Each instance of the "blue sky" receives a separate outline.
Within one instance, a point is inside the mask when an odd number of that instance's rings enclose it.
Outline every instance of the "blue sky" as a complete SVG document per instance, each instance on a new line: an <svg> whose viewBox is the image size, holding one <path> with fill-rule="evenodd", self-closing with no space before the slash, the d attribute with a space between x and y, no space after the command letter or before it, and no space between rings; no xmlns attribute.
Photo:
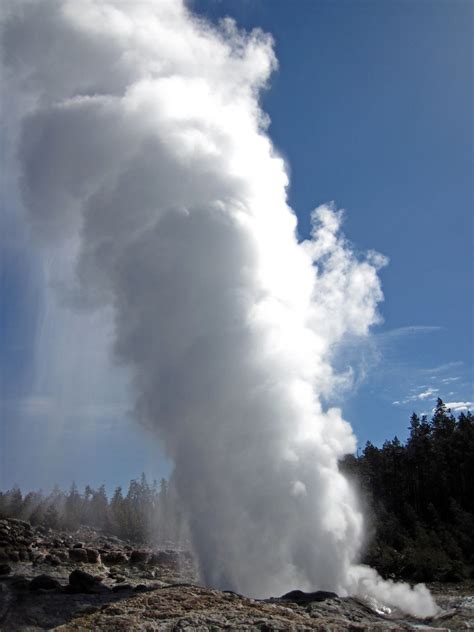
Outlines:
<svg viewBox="0 0 474 632"><path fill-rule="evenodd" d="M354 394L346 394L343 407L363 446L368 439L378 444L396 435L405 439L410 411L430 412L437 394L448 402L473 402L473 192L472 173L473 141L473 73L472 3L460 0L368 1L225 1L194 1L194 8L215 20L228 14L246 28L258 26L274 35L279 66L263 104L271 119L270 135L291 166L290 202L298 216L301 237L308 235L310 209L330 199L346 210L345 234L359 250L374 249L388 256L391 263L381 272L385 301L381 307L384 322L362 360L367 377Z"/></svg>
<svg viewBox="0 0 474 632"><path fill-rule="evenodd" d="M430 412L438 395L449 403L473 402L473 186L472 182L473 98L472 3L460 0L385 1L195 0L191 6L212 21L230 15L244 28L260 27L274 35L279 67L262 102L271 119L270 135L289 165L291 175L290 202L298 215L300 238L308 237L310 211L330 199L346 210L345 233L358 250L374 249L389 257L391 263L381 272L385 301L380 308L384 319L364 348L353 355L349 348L338 360L341 368L354 363L360 383L339 402L363 446L368 439L377 444L396 435L405 439L410 411ZM48 307L34 249L15 216L17 202L8 182L3 185L3 202L8 211L2 219L1 330L2 414L0 430L0 489L17 482L24 487L47 487L56 481L66 487L73 477L79 484L124 483L144 470L157 478L169 470L165 458L156 460L146 433L131 421L125 400L116 402L118 378L108 396L95 387L89 375L88 408L75 411L94 420L86 432L69 411L59 434L55 425L54 441L49 431L52 418L65 413L54 409L35 380L34 362L41 344L47 344ZM84 350L84 358L74 359L76 372L86 375L90 348ZM72 360L67 358L55 366L57 376L69 367Z"/></svg>

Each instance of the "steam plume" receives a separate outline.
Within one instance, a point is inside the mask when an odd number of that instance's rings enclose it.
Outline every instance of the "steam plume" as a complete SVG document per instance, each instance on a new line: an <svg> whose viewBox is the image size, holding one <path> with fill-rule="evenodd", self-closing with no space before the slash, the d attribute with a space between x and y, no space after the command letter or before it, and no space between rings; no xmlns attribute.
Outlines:
<svg viewBox="0 0 474 632"><path fill-rule="evenodd" d="M321 399L332 395L342 379L331 368L332 353L346 336L365 335L377 318L376 304L382 299L377 270L385 261L374 252L360 262L340 234L341 214L329 205L314 210L312 240L298 244L295 217L286 200L287 174L265 131L269 122L259 106L258 98L276 64L271 38L258 30L244 34L228 19L217 29L196 18L177 0L130 2L87 0L18 0L6 4L3 20L4 58L11 90L24 114L18 140L24 202L37 235L48 247L60 243L74 263L71 279L83 304L114 310L114 355L132 370L137 415L157 432L174 464L177 488L186 510L205 582L257 596L279 594L293 587L366 594L417 614L432 614L436 608L426 588L384 583L373 570L354 565L363 539L363 521L354 493L338 469L338 459L355 449L355 437L338 409L323 410Z"/></svg>

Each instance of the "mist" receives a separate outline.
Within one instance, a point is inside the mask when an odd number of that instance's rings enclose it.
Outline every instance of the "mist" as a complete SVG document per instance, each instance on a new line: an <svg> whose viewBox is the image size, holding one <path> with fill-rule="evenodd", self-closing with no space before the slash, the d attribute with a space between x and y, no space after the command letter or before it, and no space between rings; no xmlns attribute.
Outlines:
<svg viewBox="0 0 474 632"><path fill-rule="evenodd" d="M185 5L175 0L135 3L105 1L24 0L5 3L2 17L4 74L17 113L11 142L16 148L15 166L30 227L45 256L54 251L61 262L60 283L53 269L47 281L74 313L100 312L104 337L110 335L113 360L131 372L133 416L149 429L174 465L173 480L187 518L204 583L258 597L278 595L296 587L305 590L326 589L370 598L424 617L437 611L427 588L383 581L374 570L356 564L364 541L364 521L355 492L338 469L338 460L355 449L357 440L339 408L326 406L351 382L351 373L337 374L332 361L346 340L368 335L370 327L379 321L377 306L383 297L377 271L387 262L378 252L359 257L341 232L343 213L330 203L313 210L311 239L299 241L296 216L287 203L288 172L268 136L269 120L258 101L277 65L271 36L258 30L245 34L229 19L214 27L193 15Z"/></svg>

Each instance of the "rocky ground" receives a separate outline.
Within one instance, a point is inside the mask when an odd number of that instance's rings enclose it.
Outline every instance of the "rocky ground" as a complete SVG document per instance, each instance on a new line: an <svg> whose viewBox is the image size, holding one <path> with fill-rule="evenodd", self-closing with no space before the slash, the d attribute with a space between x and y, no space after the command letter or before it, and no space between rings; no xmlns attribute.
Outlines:
<svg viewBox="0 0 474 632"><path fill-rule="evenodd" d="M319 592L306 594L294 591L285 597L263 600L256 600L199 586L192 558L186 551L142 548L84 527L73 533L60 533L32 527L27 523L16 520L0 520L0 630L33 632L41 630L74 631L94 630L121 631L189 631L240 630L244 631L311 630L457 630L474 629L474 586L436 586L434 592L443 611L434 619L419 621L395 613L388 617L374 611L362 601Z"/></svg>

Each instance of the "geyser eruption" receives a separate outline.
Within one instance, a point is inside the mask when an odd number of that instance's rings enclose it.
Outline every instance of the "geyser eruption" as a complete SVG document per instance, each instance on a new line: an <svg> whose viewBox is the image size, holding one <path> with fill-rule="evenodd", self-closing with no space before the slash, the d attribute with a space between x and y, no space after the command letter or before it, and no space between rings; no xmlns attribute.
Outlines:
<svg viewBox="0 0 474 632"><path fill-rule="evenodd" d="M276 65L271 38L258 30L244 34L228 19L216 28L197 18L178 0L127 2L107 0L13 0L4 4L3 29L5 75L22 115L17 141L24 204L36 233L45 245L66 244L73 259L77 299L94 308L113 308L115 356L132 370L137 415L157 432L174 464L176 485L187 514L204 582L256 596L278 595L292 588L368 595L415 614L432 615L436 608L427 589L382 581L372 569L355 565L363 539L363 520L354 493L338 469L338 459L355 449L355 437L338 408L324 410L320 399L330 397L343 379L330 367L335 348L349 335L364 335L377 319L376 305L382 298L377 270L385 261L376 252L359 261L340 233L341 214L327 205L314 210L312 239L298 243L295 216L286 201L287 172L266 133L268 120L259 107L259 94Z"/></svg>

